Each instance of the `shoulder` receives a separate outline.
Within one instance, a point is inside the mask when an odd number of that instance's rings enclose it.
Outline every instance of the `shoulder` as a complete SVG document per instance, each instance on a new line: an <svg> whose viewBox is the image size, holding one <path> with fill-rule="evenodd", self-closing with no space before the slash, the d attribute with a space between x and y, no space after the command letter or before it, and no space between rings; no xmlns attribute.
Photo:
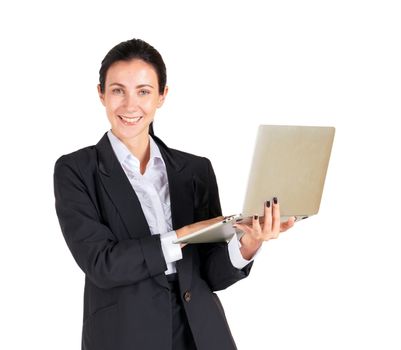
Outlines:
<svg viewBox="0 0 401 350"><path fill-rule="evenodd" d="M206 161L210 161L207 158L202 156L193 154L179 150L175 149L170 149L171 151L175 156L176 157L188 162L193 162L201 164L205 164Z"/></svg>
<svg viewBox="0 0 401 350"><path fill-rule="evenodd" d="M95 146L93 144L92 146L88 146L72 152L61 156L56 160L56 164L61 163L69 163L86 164L91 162L97 158Z"/></svg>
<svg viewBox="0 0 401 350"><path fill-rule="evenodd" d="M55 175L59 174L60 175L73 172L78 175L78 174L82 175L83 173L87 172L96 167L97 161L97 153L94 144L77 150L67 154L62 155L57 159L55 163L54 170Z"/></svg>
<svg viewBox="0 0 401 350"><path fill-rule="evenodd" d="M164 156L171 157L175 162L184 166L192 168L197 171L203 171L207 170L211 167L211 163L209 159L203 156L197 155L180 150L168 147L163 141L156 137L152 136L156 142L160 150Z"/></svg>

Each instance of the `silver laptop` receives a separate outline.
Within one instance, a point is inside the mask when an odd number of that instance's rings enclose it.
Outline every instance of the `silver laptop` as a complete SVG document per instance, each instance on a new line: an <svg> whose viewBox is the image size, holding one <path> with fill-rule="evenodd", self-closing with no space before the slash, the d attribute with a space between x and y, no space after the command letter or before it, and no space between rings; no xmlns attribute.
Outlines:
<svg viewBox="0 0 401 350"><path fill-rule="evenodd" d="M274 197L278 197L280 204L281 222L294 215L298 221L318 213L335 133L335 127L295 126L259 125L242 213L226 218L220 222L176 240L175 243L205 243L226 241L232 238L234 234L238 233L233 226L234 223L250 221L252 216L257 215L262 218L264 214L264 204L266 200L270 200Z"/></svg>

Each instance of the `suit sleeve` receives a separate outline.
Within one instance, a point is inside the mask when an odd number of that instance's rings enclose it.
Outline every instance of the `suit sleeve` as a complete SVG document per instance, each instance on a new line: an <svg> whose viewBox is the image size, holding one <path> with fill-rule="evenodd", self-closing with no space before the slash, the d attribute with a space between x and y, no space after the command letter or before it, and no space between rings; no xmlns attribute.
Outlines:
<svg viewBox="0 0 401 350"><path fill-rule="evenodd" d="M106 289L126 285L133 284L164 272L167 268L161 249L160 235L147 236L140 239L134 239L118 240L111 230L102 222L99 212L85 182L75 161L72 156L63 156L56 162L54 172L54 189L56 210L63 235L72 254L77 263L90 280L100 288Z"/></svg>
<svg viewBox="0 0 401 350"><path fill-rule="evenodd" d="M249 275L253 262L251 262L241 269L235 268L232 264L229 255L228 247L227 243L211 243L207 244L199 244L198 247L201 258L201 270L203 277L208 283L212 290L216 291L225 289L226 288ZM205 158L207 163L208 175L209 207L209 218L221 216L222 214L216 179L212 166L209 160Z"/></svg>

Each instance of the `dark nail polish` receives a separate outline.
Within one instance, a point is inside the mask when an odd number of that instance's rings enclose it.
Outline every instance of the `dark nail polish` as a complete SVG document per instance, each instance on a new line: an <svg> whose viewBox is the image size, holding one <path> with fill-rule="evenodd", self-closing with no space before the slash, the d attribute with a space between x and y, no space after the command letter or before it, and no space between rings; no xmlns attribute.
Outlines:
<svg viewBox="0 0 401 350"><path fill-rule="evenodd" d="M257 220L258 219L258 215L254 215L254 220Z"/></svg>
<svg viewBox="0 0 401 350"><path fill-rule="evenodd" d="M277 204L278 203L278 199L279 198L275 197L273 199L274 204Z"/></svg>
<svg viewBox="0 0 401 350"><path fill-rule="evenodd" d="M270 208L271 203L269 202L271 201L266 201L266 207L269 208Z"/></svg>

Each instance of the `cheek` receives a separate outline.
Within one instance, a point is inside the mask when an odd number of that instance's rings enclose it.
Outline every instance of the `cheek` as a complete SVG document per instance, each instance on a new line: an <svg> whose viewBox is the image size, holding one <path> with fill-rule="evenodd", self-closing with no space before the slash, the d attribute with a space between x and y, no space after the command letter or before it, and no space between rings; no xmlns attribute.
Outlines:
<svg viewBox="0 0 401 350"><path fill-rule="evenodd" d="M107 101L107 105L106 108L108 112L112 112L118 110L118 109L121 105L121 101L120 100L115 98L112 98Z"/></svg>
<svg viewBox="0 0 401 350"><path fill-rule="evenodd" d="M144 109L145 109L149 112L153 112L154 111L158 108L160 103L158 98L153 98L155 99L151 99L145 102L147 103L143 105Z"/></svg>

